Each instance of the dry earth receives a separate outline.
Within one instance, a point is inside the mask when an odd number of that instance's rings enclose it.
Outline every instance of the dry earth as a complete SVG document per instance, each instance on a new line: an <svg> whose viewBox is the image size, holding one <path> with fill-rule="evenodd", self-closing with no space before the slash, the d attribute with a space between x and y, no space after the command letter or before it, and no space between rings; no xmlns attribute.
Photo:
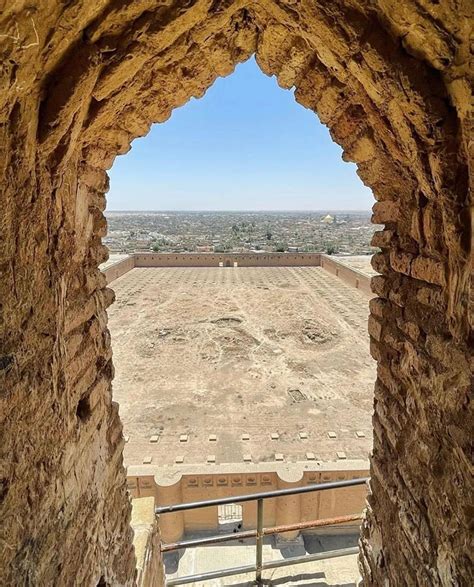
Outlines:
<svg viewBox="0 0 474 587"><path fill-rule="evenodd" d="M244 455L251 454L253 462L275 461L275 453L282 453L286 461L305 460L309 451L323 461L338 460L337 453L343 451L348 459L366 458L371 446L371 420L375 366L369 355L367 328L368 302L364 296L317 266L290 268L136 268L112 283L118 299L109 311L115 363L114 398L119 402L126 438L125 461L127 465L142 464L144 457L152 457L153 463L174 464L176 457L182 456L186 464L205 462L208 455L215 455L217 463L242 463ZM271 440L271 433L279 433L278 440ZM336 432L337 438L328 438L329 431ZM179 441L182 434L188 435L187 442ZM152 436L158 436L157 442L149 442ZM218 440L208 440L214 434Z"/></svg>

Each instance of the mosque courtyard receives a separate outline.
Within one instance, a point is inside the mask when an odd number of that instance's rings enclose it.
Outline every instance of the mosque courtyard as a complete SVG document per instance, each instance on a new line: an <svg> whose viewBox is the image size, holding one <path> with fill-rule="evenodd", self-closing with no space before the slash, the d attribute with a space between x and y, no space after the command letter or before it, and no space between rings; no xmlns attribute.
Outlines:
<svg viewBox="0 0 474 587"><path fill-rule="evenodd" d="M176 467L194 464L245 463L357 460L366 459L371 447L371 422L375 365L370 356L367 329L368 297L319 267L258 267L135 268L110 284L116 294L116 303L108 310L116 373L113 386L114 399L119 403L126 442L125 465L157 464Z"/></svg>

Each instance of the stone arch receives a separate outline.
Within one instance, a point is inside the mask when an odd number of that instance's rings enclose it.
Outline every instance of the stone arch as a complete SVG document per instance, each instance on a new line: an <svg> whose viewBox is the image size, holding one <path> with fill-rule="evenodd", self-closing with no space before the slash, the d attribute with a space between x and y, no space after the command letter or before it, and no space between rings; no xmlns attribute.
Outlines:
<svg viewBox="0 0 474 587"><path fill-rule="evenodd" d="M124 472L121 466L121 427L109 387L113 374L106 308L114 299L97 267L108 255L100 240L107 230L103 211L108 182L106 171L117 155L127 152L133 139L146 133L153 122L163 122L191 96L200 97L218 76L230 74L237 63L255 54L263 73L276 76L281 87L294 88L297 102L315 111L344 150L344 158L357 163L359 176L375 192L374 222L386 225L373 239L381 251L373 260L381 276L374 278L369 326L372 352L379 366L375 391L374 446L370 502L361 540L361 566L367 583L451 584L467 579L466 454L469 430L465 414L469 380L468 351L471 236L469 214L468 4L447 1L428 5L410 0L362 3L357 0L316 1L246 0L170 2L106 0L87 4L50 2L47 8L13 1L2 14L3 91L0 100L4 154L2 165L2 269L3 353L0 373L6 390L3 449L8 456L2 492L9 548L3 565L8 583L26 577L48 585L74 573L79 582L104 581L124 584L132 580L133 562ZM92 527L82 556L48 550L50 544L75 545L87 519ZM446 518L458 520L455 534L446 527ZM77 418L78 407L88 405L88 418ZM31 422L27 440L20 434L26 420Z"/></svg>

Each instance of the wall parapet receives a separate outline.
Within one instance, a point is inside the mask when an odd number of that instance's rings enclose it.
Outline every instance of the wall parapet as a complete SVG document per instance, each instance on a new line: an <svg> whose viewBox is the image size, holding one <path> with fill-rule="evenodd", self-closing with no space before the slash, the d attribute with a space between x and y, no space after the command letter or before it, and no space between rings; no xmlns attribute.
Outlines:
<svg viewBox="0 0 474 587"><path fill-rule="evenodd" d="M237 266L250 267L281 266L320 266L320 253L277 253L269 252L267 253L149 253L134 253L135 267L219 267L221 263L225 267L233 267L235 262Z"/></svg>
<svg viewBox="0 0 474 587"><path fill-rule="evenodd" d="M133 541L137 564L137 570L136 583L137 587L159 587L165 584L161 553L161 542L159 528L157 518L155 514L155 501L153 497L144 497L132 499L132 510L131 523L134 533L134 537Z"/></svg>
<svg viewBox="0 0 474 587"><path fill-rule="evenodd" d="M112 282L131 270L135 267L135 257L133 254L110 265L104 269L102 271L106 278L107 286Z"/></svg>
<svg viewBox="0 0 474 587"><path fill-rule="evenodd" d="M354 268L350 267L333 257L321 253L320 258L320 266L327 271L353 287L360 290L368 296L373 297L374 295L371 288L371 276L368 275Z"/></svg>
<svg viewBox="0 0 474 587"><path fill-rule="evenodd" d="M333 257L320 253L202 253L132 253L131 255L112 264L103 270L108 285L134 268L155 267L220 267L285 267L306 266L321 267L344 282L371 297L373 296L370 276L341 262Z"/></svg>
<svg viewBox="0 0 474 587"><path fill-rule="evenodd" d="M273 467L267 463L250 465L243 470L237 470L232 464L222 465L219 470L192 465L179 469L172 467L140 466L129 467L127 473L127 483L129 491L134 498L151 496L159 506L231 497L241 495L363 477L368 477L369 466L367 461L355 460L342 463L329 463L319 462L312 466L290 463ZM264 511L265 525L272 526L329 518L361 512L365 505L368 488L364 485L330 490L320 493L313 493L269 499ZM219 517L217 508L204 508L168 514L160 518L160 529L163 542L173 542L179 540L188 532L215 531L219 529ZM242 503L242 524L244 529L254 529L256 520L256 501ZM334 533L351 532L360 524L349 523L333 529ZM308 530L309 534L319 530Z"/></svg>

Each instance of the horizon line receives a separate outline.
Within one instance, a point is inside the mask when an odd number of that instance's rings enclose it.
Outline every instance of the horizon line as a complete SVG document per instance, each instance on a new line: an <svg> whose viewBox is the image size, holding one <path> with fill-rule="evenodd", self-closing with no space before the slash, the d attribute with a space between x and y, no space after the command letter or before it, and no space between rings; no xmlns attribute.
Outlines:
<svg viewBox="0 0 474 587"><path fill-rule="evenodd" d="M260 209L191 209L187 210L153 209L106 209L104 213L111 212L145 212L169 213L184 212L188 213L211 212L230 212L234 213L247 212L269 213L292 212L340 212L364 212L371 213L372 209L338 209L322 208L320 209L274 209L270 210Z"/></svg>

